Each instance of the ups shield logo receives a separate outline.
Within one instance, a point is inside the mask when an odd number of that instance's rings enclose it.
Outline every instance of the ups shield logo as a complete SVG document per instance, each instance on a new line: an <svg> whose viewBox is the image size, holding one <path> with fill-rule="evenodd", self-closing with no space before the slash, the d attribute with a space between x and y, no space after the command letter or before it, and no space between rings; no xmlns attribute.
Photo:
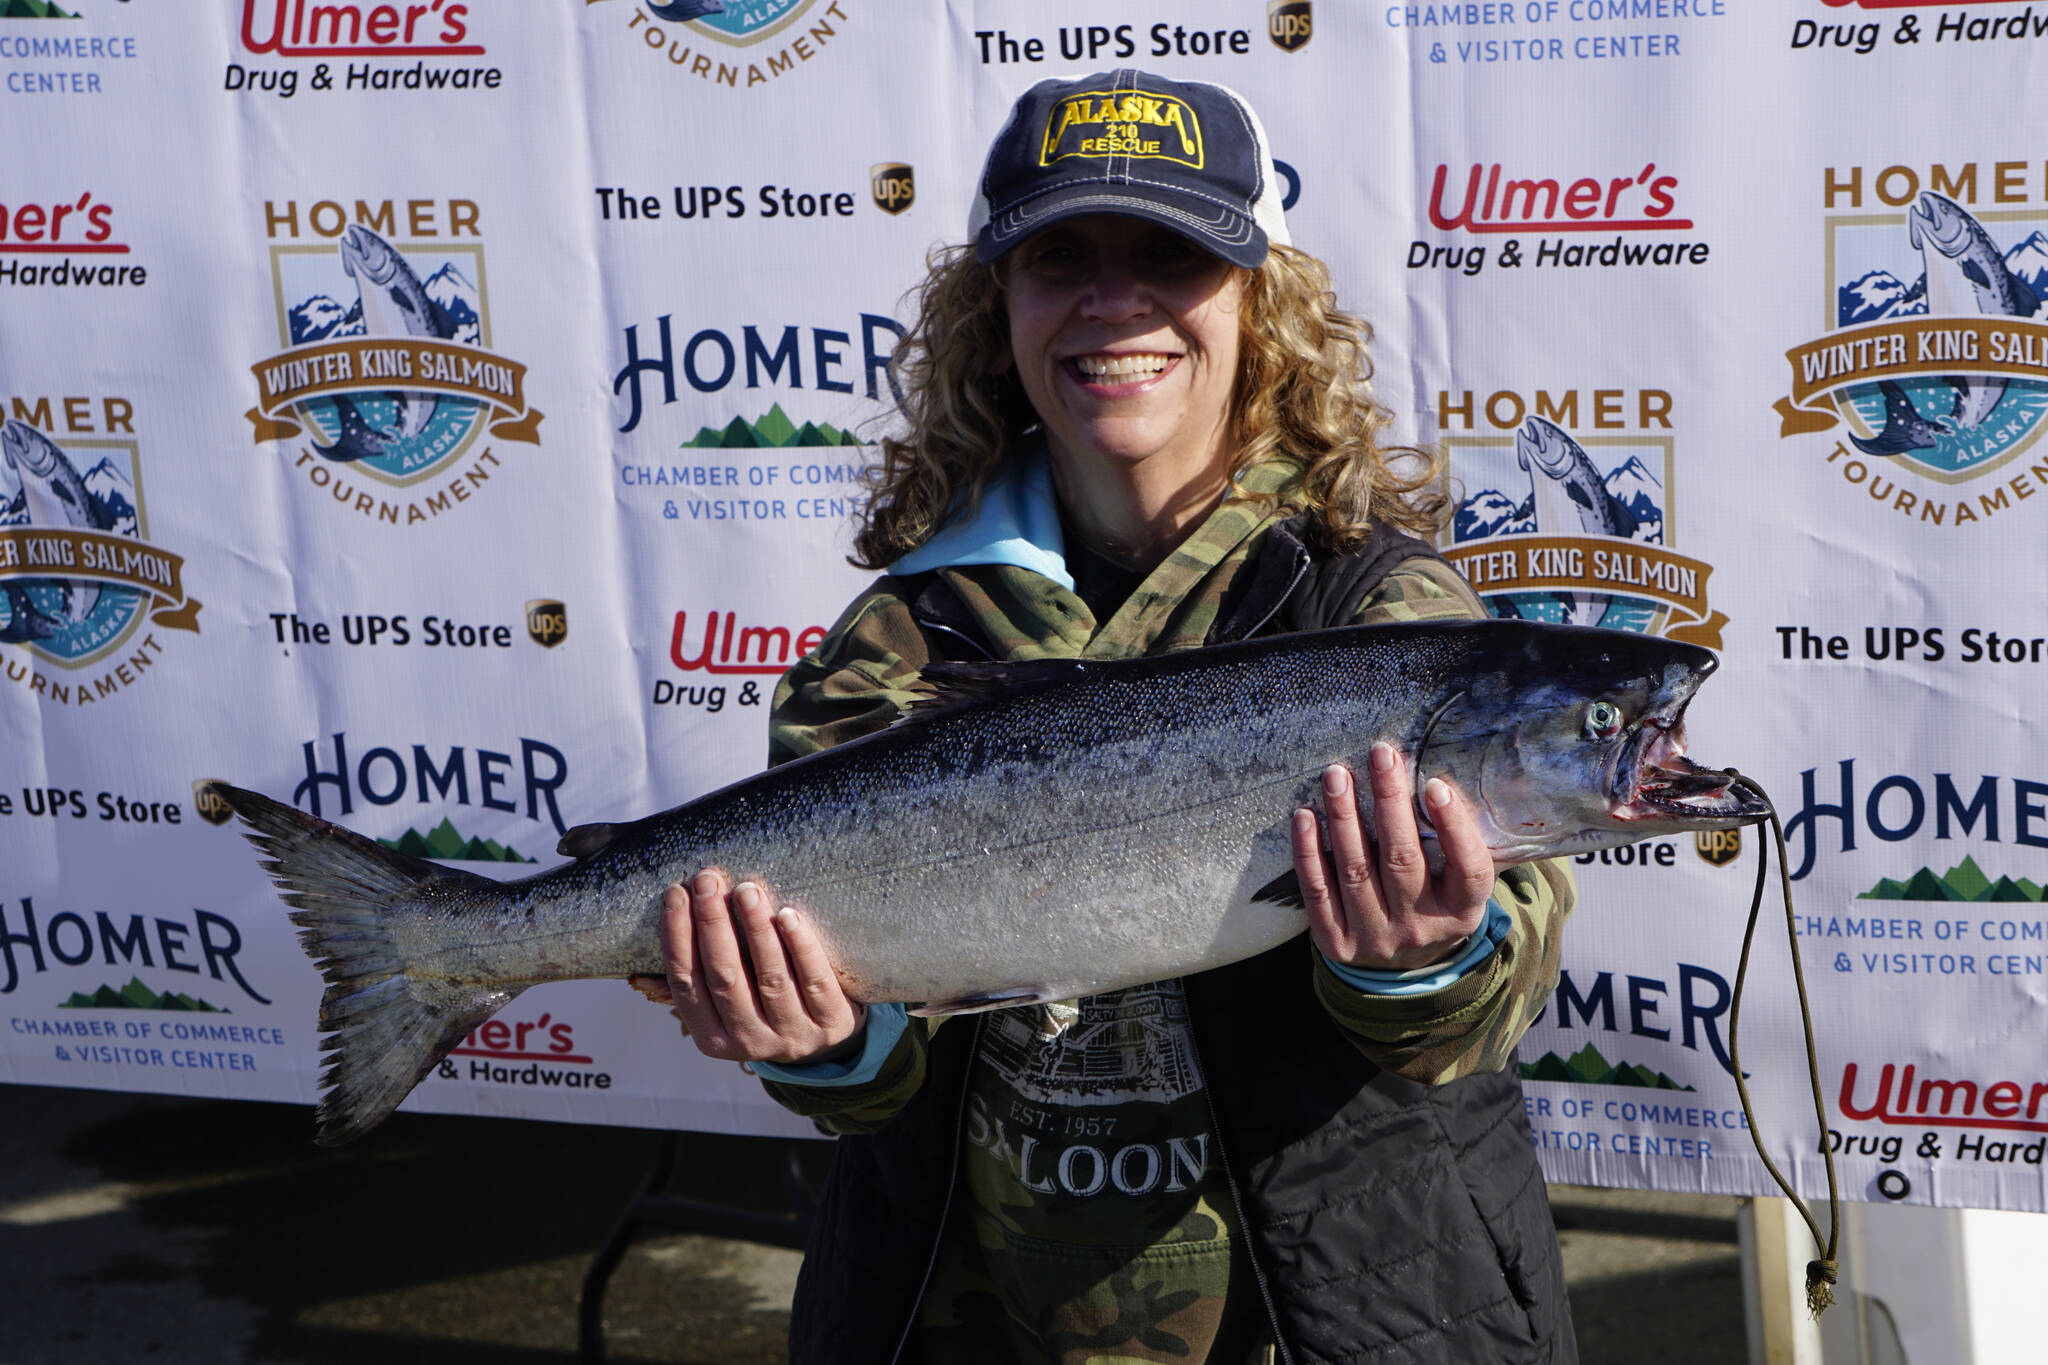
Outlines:
<svg viewBox="0 0 2048 1365"><path fill-rule="evenodd" d="M914 173L912 166L900 163L881 163L871 167L870 171L872 196L877 207L893 215L899 214L911 207L915 198Z"/></svg>
<svg viewBox="0 0 2048 1365"><path fill-rule="evenodd" d="M1275 45L1286 52L1294 52L1306 46L1313 36L1312 5L1309 0L1269 0L1267 7L1269 36Z"/></svg>
<svg viewBox="0 0 2048 1365"><path fill-rule="evenodd" d="M1733 862L1741 855L1741 829L1736 829L1696 831L1694 837L1696 851L1703 860L1715 866L1725 866Z"/></svg>
<svg viewBox="0 0 2048 1365"><path fill-rule="evenodd" d="M567 637L566 605L558 600L529 600L525 605L526 625L529 636L535 643L548 648L556 646Z"/></svg>
<svg viewBox="0 0 2048 1365"><path fill-rule="evenodd" d="M199 814L211 824L222 825L232 817L233 811L219 789L222 784L217 779L197 779L192 785L194 807Z"/></svg>

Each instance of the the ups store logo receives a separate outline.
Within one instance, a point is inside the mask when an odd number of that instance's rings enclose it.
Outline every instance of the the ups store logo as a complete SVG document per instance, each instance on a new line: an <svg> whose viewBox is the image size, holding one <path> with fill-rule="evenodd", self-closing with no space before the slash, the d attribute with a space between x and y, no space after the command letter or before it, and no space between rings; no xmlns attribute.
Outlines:
<svg viewBox="0 0 2048 1365"><path fill-rule="evenodd" d="M216 779L203 778L194 781L192 787L195 810L208 822L217 825L223 824L231 818L233 811L219 789L223 784Z"/></svg>
<svg viewBox="0 0 2048 1365"><path fill-rule="evenodd" d="M1740 829L1696 831L1694 837L1696 851L1702 859L1715 866L1725 866L1736 860L1741 852L1742 839Z"/></svg>
<svg viewBox="0 0 2048 1365"><path fill-rule="evenodd" d="M530 637L535 643L548 648L556 646L566 638L567 631L566 608L564 603L554 600L537 599L528 601L525 608L526 626Z"/></svg>
<svg viewBox="0 0 2048 1365"><path fill-rule="evenodd" d="M1274 44L1286 52L1294 52L1306 46L1313 36L1312 3L1308 0L1269 0L1267 7L1269 36Z"/></svg>
<svg viewBox="0 0 2048 1365"><path fill-rule="evenodd" d="M881 163L871 167L871 190L876 206L893 215L901 213L911 207L915 198L914 173L912 166L900 163Z"/></svg>

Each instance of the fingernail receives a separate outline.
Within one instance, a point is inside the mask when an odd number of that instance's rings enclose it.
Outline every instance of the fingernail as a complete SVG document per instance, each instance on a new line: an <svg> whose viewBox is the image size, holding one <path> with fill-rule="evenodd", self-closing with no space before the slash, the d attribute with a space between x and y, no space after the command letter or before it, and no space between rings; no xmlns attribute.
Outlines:
<svg viewBox="0 0 2048 1365"><path fill-rule="evenodd" d="M1346 769L1341 765L1331 765L1325 769L1322 775L1322 784L1326 795L1335 796L1343 794L1348 776Z"/></svg>
<svg viewBox="0 0 2048 1365"><path fill-rule="evenodd" d="M735 890L735 898L743 909L750 911L756 910L760 907L761 889L752 882L742 882Z"/></svg>
<svg viewBox="0 0 2048 1365"><path fill-rule="evenodd" d="M798 917L793 907L783 906L776 911L774 917L775 921L784 928L790 928L795 926Z"/></svg>
<svg viewBox="0 0 2048 1365"><path fill-rule="evenodd" d="M699 872L692 882L692 890L697 896L710 897L717 894L718 886L718 879L715 873L707 870Z"/></svg>
<svg viewBox="0 0 2048 1365"><path fill-rule="evenodd" d="M1430 805L1441 808L1448 808L1453 802L1453 791L1442 778L1431 778L1425 786L1425 797Z"/></svg>
<svg viewBox="0 0 2048 1365"><path fill-rule="evenodd" d="M1370 762L1375 771L1384 773L1393 770L1396 756L1393 746L1383 741L1374 744L1370 752Z"/></svg>

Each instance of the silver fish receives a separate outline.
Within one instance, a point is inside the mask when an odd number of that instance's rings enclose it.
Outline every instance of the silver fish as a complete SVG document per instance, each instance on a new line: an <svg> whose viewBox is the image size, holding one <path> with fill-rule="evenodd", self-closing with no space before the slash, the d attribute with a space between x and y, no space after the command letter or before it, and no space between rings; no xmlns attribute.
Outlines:
<svg viewBox="0 0 2048 1365"><path fill-rule="evenodd" d="M664 888L710 865L761 883L812 917L850 996L865 1002L910 1001L931 1016L1065 999L1223 965L1282 943L1306 927L1289 851L1291 812L1320 802L1320 772L1333 761L1360 767L1376 740L1395 744L1417 779L1446 776L1474 803L1496 861L1511 863L1617 845L1678 830L1727 828L1759 819L1765 808L1730 779L1682 757L1681 715L1717 659L1698 647L1628 632L1492 621L1359 627L1264 639L1130 661L930 666L924 680L942 692L892 728L752 776L683 806L633 823L573 829L563 844L578 860L522 881L500 883L397 853L263 796L219 783L216 789L243 819L327 983L319 1020L331 1054L320 1109L320 1142L348 1142L381 1121L461 1038L527 987L554 980L662 973L657 917Z"/></svg>
<svg viewBox="0 0 2048 1365"><path fill-rule="evenodd" d="M344 231L338 248L344 270L357 284L365 336L373 337L424 336L445 339L453 336L457 326L430 296L402 254L371 229L355 223ZM319 448L330 459L349 460L380 455L398 441L421 434L439 407L440 398L431 392L396 390L390 392L396 409L392 425L383 429L372 428L349 396L335 399L342 427L333 445Z"/></svg>
<svg viewBox="0 0 2048 1365"><path fill-rule="evenodd" d="M2033 318L2040 309L2042 301L2032 286L2011 271L1995 242L1974 216L1953 201L1932 191L1922 191L1906 216L1910 244L1923 256L1926 311L1933 316L1965 316L1974 311L1982 315ZM2007 392L2007 377L1989 374L1958 374L1944 377L1952 392L1951 412L1931 419L1923 417L1902 389L1886 382L1886 424L1874 438L1851 437L1852 443L1869 455L1890 455L1934 447L1943 434L1960 434L1975 429L1991 416Z"/></svg>
<svg viewBox="0 0 2048 1365"><path fill-rule="evenodd" d="M102 529L94 516L90 495L82 476L57 445L35 427L17 419L7 419L0 427L0 457L15 471L23 491L30 526ZM60 625L85 621L100 598L101 586L89 579L51 579L64 590L63 616L48 619ZM34 610L22 593L16 609Z"/></svg>
<svg viewBox="0 0 2048 1365"><path fill-rule="evenodd" d="M1639 521L1630 509L1613 496L1583 448L1561 428L1543 418L1532 416L1516 436L1517 464L1531 476L1535 531L1540 534L1567 534L1577 531L1626 539L1634 537ZM1613 605L1609 594L1561 592L1555 594L1562 605L1566 624L1601 624L1584 619L1598 599L1603 621Z"/></svg>

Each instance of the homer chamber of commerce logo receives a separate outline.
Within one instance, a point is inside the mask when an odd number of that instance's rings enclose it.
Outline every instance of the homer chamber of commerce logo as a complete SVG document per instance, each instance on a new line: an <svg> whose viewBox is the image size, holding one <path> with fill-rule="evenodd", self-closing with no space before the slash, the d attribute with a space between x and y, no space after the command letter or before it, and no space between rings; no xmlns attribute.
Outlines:
<svg viewBox="0 0 2048 1365"><path fill-rule="evenodd" d="M1728 976L1710 967L1681 962L1635 965L1624 971L1580 965L1564 968L1522 1048L1521 1076L1532 1084L1529 1112L1535 1144L1543 1150L1706 1160L1748 1148L1747 1124L1732 1086L1733 1064L1727 1045L1727 1020L1734 994Z"/></svg>
<svg viewBox="0 0 2048 1365"><path fill-rule="evenodd" d="M9 1048L17 1058L45 1057L70 1068L152 1068L170 1071L254 1071L274 1064L288 1040L284 1030L257 1020L244 1022L236 1014L272 1003L240 960L246 940L234 920L198 907L186 913L155 914L44 903L27 896L0 904L0 998L9 997Z"/></svg>
<svg viewBox="0 0 2048 1365"><path fill-rule="evenodd" d="M8 680L61 705L92 705L140 681L158 662L172 631L198 633L201 603L185 594L183 556L152 540L143 488L144 458L134 434L133 405L121 397L15 398L0 430L0 669Z"/></svg>
<svg viewBox="0 0 2048 1365"><path fill-rule="evenodd" d="M1790 393L1776 401L1783 438L1799 438L1860 494L1924 526L1979 526L2048 485L2048 460L2032 455L2048 414L2048 232L2048 175L2038 163L2006 162L1916 167L1829 167L1824 172L1823 194L1826 216L1825 333L1788 350Z"/></svg>
<svg viewBox="0 0 2048 1365"><path fill-rule="evenodd" d="M542 414L526 405L526 365L493 351L478 208L472 200L448 199L341 203L336 201L266 203L264 211L281 351L252 365L259 404L247 412L257 444L274 443L313 496L374 524L413 527L432 522L482 493L502 465L504 442L538 445Z"/></svg>
<svg viewBox="0 0 2048 1365"><path fill-rule="evenodd" d="M487 52L472 30L471 6L463 0L424 0L404 5L327 0L241 0L239 42L243 58L227 64L223 90L292 98L303 88L314 93L496 89L503 83L501 69L480 62ZM279 59L324 59L311 63L272 63Z"/></svg>
<svg viewBox="0 0 2048 1365"><path fill-rule="evenodd" d="M84 4L60 4L53 0L0 0L0 81L9 95L50 96L72 95L89 96L105 93L139 58L138 42L133 36L111 34L89 24ZM102 15L112 7L103 0L93 0L93 7ZM15 20L59 20L65 23L19 23Z"/></svg>
<svg viewBox="0 0 2048 1365"><path fill-rule="evenodd" d="M845 35L855 0L580 0L585 7L605 4L630 36L627 41L666 63L678 73L717 85L749 89L768 84L817 60L830 46Z"/></svg>
<svg viewBox="0 0 2048 1365"><path fill-rule="evenodd" d="M1679 552L1667 513L1676 457L1668 392L1615 390L1536 392L1533 403L1506 389L1480 400L1472 391L1440 392L1438 418L1456 512L1443 553L1464 574L1495 616L1640 631L1717 648L1726 617L1708 602L1709 564ZM1450 435L1451 430L1477 431L1483 424L1513 435ZM1583 420L1592 430L1581 439L1567 429Z"/></svg>

